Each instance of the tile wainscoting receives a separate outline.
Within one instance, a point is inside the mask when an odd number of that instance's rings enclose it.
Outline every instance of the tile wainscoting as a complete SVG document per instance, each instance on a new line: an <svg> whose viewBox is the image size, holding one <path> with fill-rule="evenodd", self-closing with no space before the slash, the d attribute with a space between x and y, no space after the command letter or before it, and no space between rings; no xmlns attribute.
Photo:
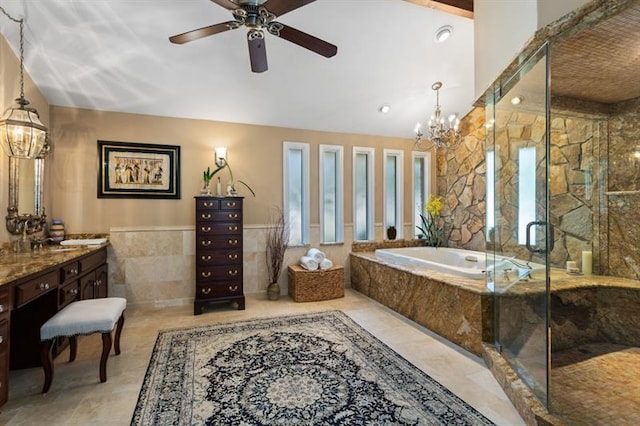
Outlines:
<svg viewBox="0 0 640 426"><path fill-rule="evenodd" d="M109 277L110 296L127 297L128 304L158 307L192 304L195 293L195 268L194 263L195 227L186 226L116 227L110 229L110 245L108 249ZM264 249L266 236L266 226L262 225L244 226L243 241L244 271L244 290L246 294L266 292L268 283ZM317 242L305 247L290 247L286 252L285 267L279 281L282 293L287 295L288 285L286 266L294 263L312 247L320 248L336 265L345 265L345 285L349 286L350 269L348 260L351 249L353 230L350 224L345 227L345 242L340 244L322 245L318 243L320 234L319 226L311 226L311 241ZM384 232L382 225L376 225L376 235L378 240L382 240ZM406 236L411 232L411 226L407 225L404 230Z"/></svg>

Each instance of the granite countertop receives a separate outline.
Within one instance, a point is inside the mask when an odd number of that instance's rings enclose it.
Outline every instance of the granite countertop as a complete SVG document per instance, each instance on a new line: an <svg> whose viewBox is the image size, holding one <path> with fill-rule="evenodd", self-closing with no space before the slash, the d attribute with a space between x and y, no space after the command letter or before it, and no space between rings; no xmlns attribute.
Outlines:
<svg viewBox="0 0 640 426"><path fill-rule="evenodd" d="M0 255L0 286L7 284L16 280L45 270L50 267L53 267L97 251L109 245L109 242L100 245L84 246L59 246L55 245L47 246L39 250L28 253L19 253L11 252Z"/></svg>

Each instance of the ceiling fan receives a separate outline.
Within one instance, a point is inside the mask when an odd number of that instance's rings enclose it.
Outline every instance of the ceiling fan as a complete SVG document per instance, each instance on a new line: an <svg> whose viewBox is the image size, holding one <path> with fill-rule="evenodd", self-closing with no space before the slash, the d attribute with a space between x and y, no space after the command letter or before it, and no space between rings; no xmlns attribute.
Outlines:
<svg viewBox="0 0 640 426"><path fill-rule="evenodd" d="M247 36L251 66L252 72L259 73L268 70L265 43L265 30L272 35L279 37L328 58L337 54L336 46L299 30L276 21L277 17L310 3L316 0L234 0L210 0L232 12L234 20L208 26L173 36L169 38L170 42L177 44L181 44L244 26L249 29Z"/></svg>

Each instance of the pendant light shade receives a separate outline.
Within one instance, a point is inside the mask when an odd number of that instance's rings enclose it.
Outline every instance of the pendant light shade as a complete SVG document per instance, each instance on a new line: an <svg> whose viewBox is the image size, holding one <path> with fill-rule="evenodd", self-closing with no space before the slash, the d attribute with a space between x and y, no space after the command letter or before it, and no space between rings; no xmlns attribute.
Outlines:
<svg viewBox="0 0 640 426"><path fill-rule="evenodd" d="M24 158L36 158L40 153L45 145L47 128L41 122L35 109L27 107L29 102L22 97L17 99L18 107L7 109L0 120L0 144L7 155L11 157Z"/></svg>
<svg viewBox="0 0 640 426"><path fill-rule="evenodd" d="M24 20L11 17L1 6L0 11L11 20L19 24L20 28L20 96L16 99L17 107L7 109L0 120L0 144L7 155L11 157L22 158L36 158L42 151L47 139L47 129L42 123L36 110L33 108L28 107L29 101L24 98Z"/></svg>

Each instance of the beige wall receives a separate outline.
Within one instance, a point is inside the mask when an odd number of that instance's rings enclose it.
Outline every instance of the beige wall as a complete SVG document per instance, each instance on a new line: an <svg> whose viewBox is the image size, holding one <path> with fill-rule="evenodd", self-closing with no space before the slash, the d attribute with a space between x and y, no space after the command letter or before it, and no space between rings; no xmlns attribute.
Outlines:
<svg viewBox="0 0 640 426"><path fill-rule="evenodd" d="M19 59L9 46L4 37L0 34L0 110L3 115L5 110L16 105L15 100L20 94L19 77L20 64ZM49 105L28 74L28 70L25 70L24 79L24 87L25 97L38 112L41 120L45 125L49 126ZM0 218L5 218L8 204L8 169L9 164L8 157L0 149ZM15 238L8 233L4 224L0 222L0 244L8 242ZM48 182L45 182L45 196L44 204L46 212L50 211L50 200L48 186ZM49 174L45 170L45 181ZM16 32L18 28L16 23Z"/></svg>
<svg viewBox="0 0 640 426"><path fill-rule="evenodd" d="M311 131L241 124L95 111L53 106L51 110L53 147L49 163L53 194L51 216L65 220L67 233L89 233L108 232L111 227L158 226L177 226L194 224L193 196L198 194L202 173L208 166L213 167L215 146L226 146L235 177L249 183L256 192L255 198L240 187L240 193L245 196L245 225L260 225L267 221L269 209L273 206L282 206L282 141L309 142L311 157L311 224L318 224L318 144L341 145L345 147L345 222L350 223L352 219L351 174L352 147L357 146L376 147L375 160L376 188L382 188L382 170L383 148L405 149L405 221L411 221L411 169L410 165L412 141L406 139ZM98 171L97 140L101 140L179 145L181 149L182 198L178 200L97 199L97 175ZM376 194L376 222L382 222L382 192ZM222 186L229 177L225 173Z"/></svg>

